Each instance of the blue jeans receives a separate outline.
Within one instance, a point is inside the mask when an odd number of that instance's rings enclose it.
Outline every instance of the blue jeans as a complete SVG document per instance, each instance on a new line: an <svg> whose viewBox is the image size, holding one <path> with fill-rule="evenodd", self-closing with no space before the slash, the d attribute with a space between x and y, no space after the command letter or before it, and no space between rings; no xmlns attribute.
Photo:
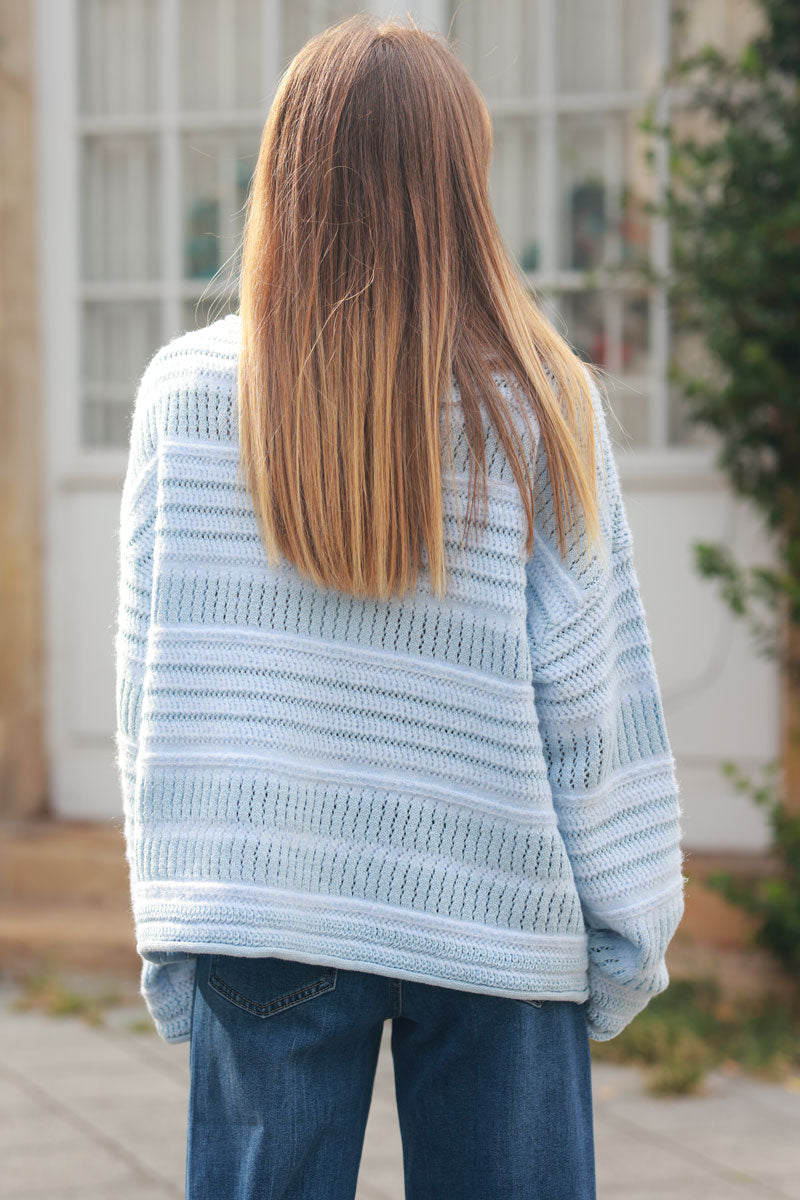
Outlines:
<svg viewBox="0 0 800 1200"><path fill-rule="evenodd" d="M186 1179L186 1200L354 1200L384 1021L392 1019L391 1044L402 1149L406 1200L596 1200L590 1052L584 1005L571 1001L523 1001L274 957L251 958L207 954L198 957L192 1016Z"/></svg>

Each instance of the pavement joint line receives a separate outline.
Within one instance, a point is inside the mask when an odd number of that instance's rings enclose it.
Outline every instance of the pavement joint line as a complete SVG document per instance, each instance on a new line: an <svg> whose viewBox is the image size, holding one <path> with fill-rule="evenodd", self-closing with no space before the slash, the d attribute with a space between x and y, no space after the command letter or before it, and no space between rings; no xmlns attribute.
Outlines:
<svg viewBox="0 0 800 1200"><path fill-rule="evenodd" d="M156 1185L168 1195L182 1200L184 1193L182 1189L177 1189L170 1180L153 1171L143 1167L140 1161L121 1143L64 1103L55 1098L36 1082L4 1061L0 1060L0 1072L24 1090L47 1110L63 1118L97 1145L109 1152L128 1165L141 1182Z"/></svg>
<svg viewBox="0 0 800 1200"><path fill-rule="evenodd" d="M794 1196L770 1184L766 1184L746 1171L734 1171L704 1152L688 1147L683 1143L674 1140L671 1136L644 1128L626 1116L613 1112L603 1112L604 1120L640 1137L644 1135L668 1150L675 1151L696 1165L706 1169L710 1168L717 1177L730 1183L747 1185L757 1189L761 1195L772 1200L797 1200Z"/></svg>

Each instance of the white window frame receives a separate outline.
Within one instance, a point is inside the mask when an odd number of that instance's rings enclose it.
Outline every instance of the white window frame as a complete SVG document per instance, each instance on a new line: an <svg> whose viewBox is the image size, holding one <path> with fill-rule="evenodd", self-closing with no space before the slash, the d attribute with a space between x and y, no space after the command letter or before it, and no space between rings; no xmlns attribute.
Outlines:
<svg viewBox="0 0 800 1200"><path fill-rule="evenodd" d="M549 293L605 290L607 294L641 289L641 281L618 273L612 280L595 270L590 285L587 271L560 269L558 261L560 240L559 157L559 118L565 114L637 113L651 97L648 91L631 90L573 93L558 90L558 0L537 0L537 95L516 99L487 99L491 118L534 119L536 126L536 165L538 186L537 237L540 253L539 269L524 273L552 319L556 308ZM647 443L616 447L622 478L635 485L724 486L715 467L716 450L710 445L681 445L669 441L670 412L667 373L671 335L666 284L649 284L646 289L649 303L648 375L641 377L624 376L626 383L642 389L647 401ZM657 50L659 73L662 77L669 64L671 35L671 0L652 0L653 43ZM662 278L668 273L670 261L669 223L663 217L652 217L650 225L650 263ZM654 139L656 194L663 198L668 179L668 152L663 139ZM656 120L663 125L668 119L673 91L662 86L657 93ZM618 168L620 155L611 151L608 176L614 182L622 182ZM498 33L514 54L513 25ZM621 11L608 22L613 29L620 26ZM619 0L607 0L608 5L619 10ZM526 0L516 0L520 16ZM458 9L460 0L456 0L448 7Z"/></svg>
<svg viewBox="0 0 800 1200"><path fill-rule="evenodd" d="M103 116L78 114L77 0L36 0L38 58L40 283L47 427L47 477L65 488L119 486L127 457L123 448L83 447L79 441L81 323L84 300L146 296L165 305L165 339L183 328L183 301L200 296L208 282L185 280L182 275L181 135L188 130L262 128L265 115L261 110L180 111L176 62L179 35L179 0L160 0L161 73L164 107L156 113ZM79 150L82 133L136 130L156 132L162 143L163 165L160 192L163 273L153 284L80 282ZM537 140L541 263L528 277L537 291L582 289L584 273L557 270L558 219L558 116L564 112L628 111L644 102L645 94L630 92L571 95L557 92L555 75L557 0L538 0L539 92L533 99L489 104L492 115L536 115L538 126ZM701 480L707 484L713 472L713 447L669 445L666 368L669 342L667 305L663 287L650 288L650 374L648 380L649 445L619 451L621 471L626 477L679 483ZM276 80L281 70L281 0L263 0L265 16L262 60L265 80ZM418 20L447 32L451 5L445 0L422 0L414 10ZM662 272L669 263L669 234L664 220L652 221L652 263ZM654 0L657 45L666 66L669 44L670 0ZM381 15L402 15L405 6L374 0L370 7ZM658 147L658 168L661 181L666 178L666 154ZM670 97L661 96L659 118L666 117Z"/></svg>

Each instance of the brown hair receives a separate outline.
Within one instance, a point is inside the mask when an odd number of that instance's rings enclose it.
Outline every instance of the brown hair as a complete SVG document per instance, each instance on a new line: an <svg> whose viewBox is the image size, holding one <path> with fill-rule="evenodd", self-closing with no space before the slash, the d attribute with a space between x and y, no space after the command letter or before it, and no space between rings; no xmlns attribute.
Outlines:
<svg viewBox="0 0 800 1200"><path fill-rule="evenodd" d="M572 529L578 502L591 538L599 537L591 395L584 365L539 309L496 226L488 195L492 129L484 98L444 37L361 12L310 38L282 74L265 125L246 207L239 292L242 339L238 370L240 469L246 474L270 562L283 555L316 583L363 596L389 597L415 586L424 544L432 588L440 597L446 589L441 470L441 404L457 381L472 466L468 526L473 516L479 467L486 501L486 471L481 404L485 406L523 497L528 523L526 552L533 546L534 479L507 397L492 376L497 371L517 386L538 420L555 498L559 547L566 553L565 508Z"/></svg>

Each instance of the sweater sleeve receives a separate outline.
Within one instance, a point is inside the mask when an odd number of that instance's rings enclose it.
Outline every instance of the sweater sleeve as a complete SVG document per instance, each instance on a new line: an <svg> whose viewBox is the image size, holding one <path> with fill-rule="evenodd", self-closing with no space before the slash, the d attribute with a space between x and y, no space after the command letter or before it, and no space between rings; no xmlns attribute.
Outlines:
<svg viewBox="0 0 800 1200"><path fill-rule="evenodd" d="M596 421L595 438L604 548L588 547L582 517L570 536L569 553L562 559L556 540L553 498L544 449L540 446L536 463L537 509L533 552L527 564L527 626L536 706L556 813L581 900L588 934L589 972L588 1028L591 1039L601 1042L615 1037L670 982L664 955L684 911L681 811L678 785L633 554L633 544L600 394L590 379Z"/></svg>
<svg viewBox="0 0 800 1200"><path fill-rule="evenodd" d="M119 510L117 608L115 632L116 679L116 751L128 854L131 849L132 806L139 741L146 653L151 614L157 495L157 450L155 393L157 384L159 355L155 354L147 365L137 387L132 416L128 457Z"/></svg>
<svg viewBox="0 0 800 1200"><path fill-rule="evenodd" d="M136 878L136 781L147 650L152 612L158 489L158 445L159 397L163 389L167 347L162 347L149 361L139 381L134 402L127 467L121 495L118 536L118 576L116 634L116 759L122 802L126 856L132 881ZM196 960L183 953L156 953L142 957L141 990L159 1035L169 1043L189 1040L188 1016Z"/></svg>

